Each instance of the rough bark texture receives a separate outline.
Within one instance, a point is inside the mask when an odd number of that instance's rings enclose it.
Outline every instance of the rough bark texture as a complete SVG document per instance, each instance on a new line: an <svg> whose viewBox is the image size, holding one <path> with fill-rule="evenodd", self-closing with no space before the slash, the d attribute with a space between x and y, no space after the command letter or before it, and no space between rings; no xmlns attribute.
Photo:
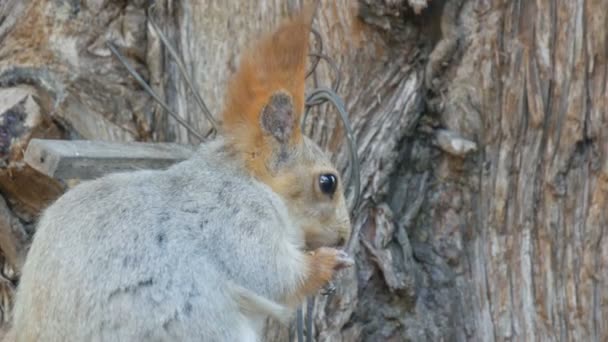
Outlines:
<svg viewBox="0 0 608 342"><path fill-rule="evenodd" d="M362 166L363 201L352 222L360 231L356 268L341 274L335 294L316 297L314 333L318 341L493 340L608 341L608 244L606 240L608 196L608 103L608 0L538 0L534 1L478 0L323 0L313 24L323 38L325 52L339 63L343 77L339 91L347 105L359 147ZM97 139L116 141L146 140L191 143L197 142L155 105L110 53L103 41L110 38L176 111L201 131L210 129L173 63L148 24L144 1L3 0L0 6L0 151L3 163L0 177L0 246L5 267L0 280L3 320L10 309L10 301L37 214L65 189L65 185L45 178L22 164L22 151L32 137ZM225 81L238 63L239 52L259 33L272 28L285 15L300 6L300 1L158 1L153 18L174 43L213 114L219 114ZM305 126L309 136L334 153L337 164L346 172L348 161L343 127L330 107L315 109ZM322 63L309 84L329 85L336 76ZM285 341L290 330L270 322L267 333L269 341Z"/></svg>

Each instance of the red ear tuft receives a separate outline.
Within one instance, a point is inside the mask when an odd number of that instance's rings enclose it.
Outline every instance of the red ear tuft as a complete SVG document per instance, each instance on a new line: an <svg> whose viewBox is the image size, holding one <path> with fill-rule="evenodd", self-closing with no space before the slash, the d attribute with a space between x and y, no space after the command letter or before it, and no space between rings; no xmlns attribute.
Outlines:
<svg viewBox="0 0 608 342"><path fill-rule="evenodd" d="M272 144L278 143L272 139L272 133L261 124L261 115L274 107L272 99L282 99L276 94L288 95L290 108L286 108L284 98L280 113L287 113L290 117L265 121L278 123L290 121L286 131L282 129L277 130L288 135L282 142L292 145L301 143L300 122L304 108L305 75L307 66L308 45L312 14L311 10L305 10L298 15L285 21L273 32L267 35L247 50L241 58L240 66L230 82L227 91L223 119L224 131L236 151L246 155L249 159L254 158L258 161L248 160L248 167L256 169L262 167L273 151Z"/></svg>

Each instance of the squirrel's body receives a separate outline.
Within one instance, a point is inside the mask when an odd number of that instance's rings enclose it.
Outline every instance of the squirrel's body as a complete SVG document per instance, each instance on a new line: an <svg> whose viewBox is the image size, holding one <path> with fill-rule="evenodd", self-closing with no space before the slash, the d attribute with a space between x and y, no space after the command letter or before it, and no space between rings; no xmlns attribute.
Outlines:
<svg viewBox="0 0 608 342"><path fill-rule="evenodd" d="M337 173L323 152L312 142L301 135L299 126L304 104L304 80L310 17L302 16L286 23L246 55L228 90L222 138L202 145L192 158L163 171L144 171L116 174L81 184L69 191L46 210L41 219L24 267L16 299L9 341L25 342L138 341L257 341L266 316L284 317L307 295L312 294L329 281L336 269L350 265L352 261L340 250L322 247L308 253L303 248L344 243L350 234L350 224Z"/></svg>
<svg viewBox="0 0 608 342"><path fill-rule="evenodd" d="M227 155L222 141L216 141L201 147L195 156L164 171L145 171L117 174L79 185L62 197L44 213L22 279L23 287L19 293L25 301L17 308L14 328L39 341L93 341L97 338L106 341L200 341L203 335L207 341L242 341L257 330L245 317L239 320L240 309L227 284L232 282L273 301L282 301L281 295L296 287L302 270L302 262L267 264L267 260L282 258L288 253L297 254L302 247L302 233L290 220L287 209L282 200L265 185L240 172L239 161ZM50 291L44 303L26 301L32 291L43 291L52 287L73 288L75 292ZM40 305L55 307L53 316L39 317ZM51 273L27 272L35 269L53 269ZM53 325L61 326L61 331L54 332ZM87 301L95 302L95 306L86 305Z"/></svg>

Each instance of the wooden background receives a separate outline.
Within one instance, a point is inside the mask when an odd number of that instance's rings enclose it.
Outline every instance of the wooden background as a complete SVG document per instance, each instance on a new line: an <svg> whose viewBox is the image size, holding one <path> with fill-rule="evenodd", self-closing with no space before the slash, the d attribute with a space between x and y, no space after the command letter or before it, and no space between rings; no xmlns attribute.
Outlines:
<svg viewBox="0 0 608 342"><path fill-rule="evenodd" d="M313 25L322 35L326 52L339 64L344 78L338 93L345 99L359 146L362 167L363 203L353 223L361 229L356 268L343 274L333 295L316 297L314 333L318 341L535 341L608 341L608 215L608 105L608 0L323 0ZM4 267L0 281L3 322L9 321L12 296L40 211L65 190L66 183L48 179L23 164L23 151L32 137L47 138L197 143L149 98L104 45L111 39L174 109L201 131L210 129L194 99L148 23L147 0L0 0L0 247ZM300 1L157 0L154 18L179 51L199 91L214 114L219 114L225 81L238 63L239 51L259 33L271 29L284 15L300 7ZM306 127L309 135L333 153L343 172L348 164L344 133L335 111L323 106L314 112ZM318 85L328 85L336 76L323 64L314 76ZM285 341L287 328L269 324L269 341Z"/></svg>

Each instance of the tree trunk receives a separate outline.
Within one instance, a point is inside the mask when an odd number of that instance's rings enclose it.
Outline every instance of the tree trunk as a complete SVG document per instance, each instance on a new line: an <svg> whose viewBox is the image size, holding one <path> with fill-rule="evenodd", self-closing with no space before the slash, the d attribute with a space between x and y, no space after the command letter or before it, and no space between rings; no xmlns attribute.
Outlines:
<svg viewBox="0 0 608 342"><path fill-rule="evenodd" d="M314 298L314 335L318 341L551 340L608 341L608 245L604 238L608 217L603 211L608 205L608 102L608 0L539 0L535 1L477 0L322 0L313 25L322 37L324 50L340 67L342 80L338 91L347 105L361 160L362 202L352 220L360 235L355 249L357 266L339 275L334 294ZM243 1L157 0L154 14L145 11L147 1L3 0L0 6L0 150L3 163L0 175L0 247L5 265L1 284L4 321L38 213L65 190L67 184L47 179L22 163L22 151L32 137L94 139L116 141L171 141L193 144L199 142L158 107L111 54L104 41L110 38L172 108L202 133L211 128L148 21L153 18L176 48L202 96L214 115L219 115L225 82L238 63L238 55L257 34L272 29L281 18L300 7L302 1ZM349 163L344 131L337 114L326 104L314 110L305 126L307 134L332 153L339 168L346 174ZM322 61L307 87L329 86L337 75ZM268 341L285 341L293 330L270 321L267 330Z"/></svg>

